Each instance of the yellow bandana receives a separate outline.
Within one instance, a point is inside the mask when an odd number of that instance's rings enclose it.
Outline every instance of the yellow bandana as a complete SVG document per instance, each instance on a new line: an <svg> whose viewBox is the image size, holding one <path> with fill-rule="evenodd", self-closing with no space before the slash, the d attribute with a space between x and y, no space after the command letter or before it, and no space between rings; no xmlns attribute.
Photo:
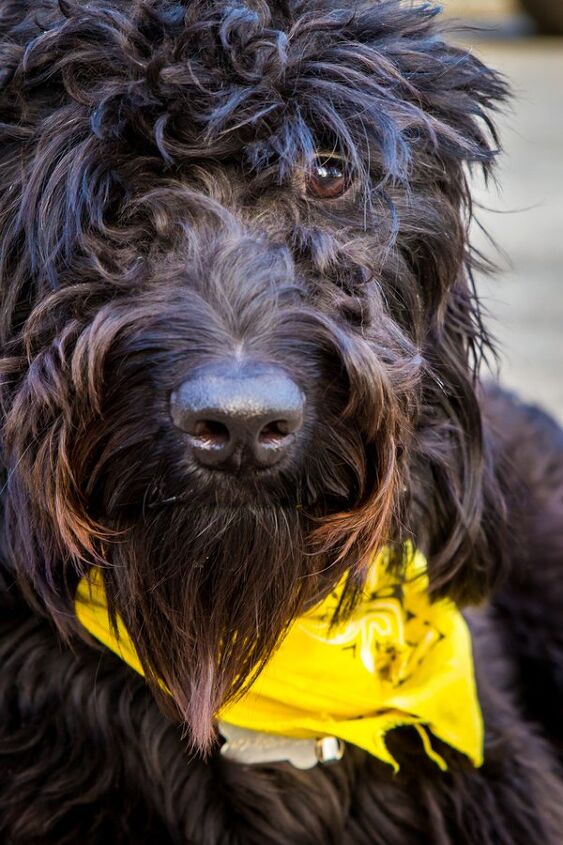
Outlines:
<svg viewBox="0 0 563 845"><path fill-rule="evenodd" d="M406 573L400 578L387 573L387 554L384 550L374 560L361 598L350 617L334 627L328 628L343 588L343 582L325 600L292 623L284 640L246 694L219 714L221 720L241 728L294 738L334 736L360 747L397 769L397 764L385 745L385 733L398 726L412 725L419 731L427 755L445 770L446 764L431 746L431 734L467 756L476 767L483 763L483 723L475 685L470 633L460 612L449 599L429 602L426 558L418 551L410 552ZM100 570L92 570L88 580L82 579L77 592L76 610L79 620L90 633L142 675L143 670L128 633L119 619L117 639L111 629Z"/></svg>

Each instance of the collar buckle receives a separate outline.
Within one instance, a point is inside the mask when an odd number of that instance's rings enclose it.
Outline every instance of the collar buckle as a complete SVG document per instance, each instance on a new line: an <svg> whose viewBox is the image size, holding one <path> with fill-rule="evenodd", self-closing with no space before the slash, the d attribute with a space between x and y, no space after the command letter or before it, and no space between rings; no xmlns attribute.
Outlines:
<svg viewBox="0 0 563 845"><path fill-rule="evenodd" d="M297 739L245 729L223 722L219 722L219 731L226 741L221 748L221 754L228 759L246 765L255 765L286 762L301 770L311 769L319 764L325 765L342 759L345 749L344 742L333 736L305 739Z"/></svg>

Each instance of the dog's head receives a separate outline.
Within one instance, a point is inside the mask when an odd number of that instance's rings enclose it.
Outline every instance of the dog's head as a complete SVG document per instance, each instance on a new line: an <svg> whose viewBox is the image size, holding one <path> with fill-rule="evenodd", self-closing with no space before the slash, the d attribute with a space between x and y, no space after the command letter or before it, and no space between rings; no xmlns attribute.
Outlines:
<svg viewBox="0 0 563 845"><path fill-rule="evenodd" d="M370 3L167 0L20 3L6 4L0 66L2 365L5 555L26 593L37 597L65 633L73 630L73 597L77 581L92 565L102 566L110 607L123 616L155 687L163 678L196 743L206 745L215 709L244 685L268 656L291 619L348 575L347 603L353 601L367 561L385 543L399 551L408 537L428 552L433 589L464 600L478 595L496 574L485 512L494 519L474 373L486 343L470 277L468 167L490 168L497 144L488 113L506 94L503 82L473 56L442 41L433 8L385 0Z"/></svg>

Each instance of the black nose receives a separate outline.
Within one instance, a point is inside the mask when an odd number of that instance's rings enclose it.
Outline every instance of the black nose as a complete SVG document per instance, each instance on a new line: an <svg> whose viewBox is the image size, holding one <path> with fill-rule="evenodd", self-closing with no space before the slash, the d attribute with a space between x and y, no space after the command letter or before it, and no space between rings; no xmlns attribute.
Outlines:
<svg viewBox="0 0 563 845"><path fill-rule="evenodd" d="M174 424L189 435L193 454L201 464L223 469L238 470L241 466L268 467L273 465L289 452L294 444L296 433L303 425L304 397L298 386L280 368L252 363L221 363L204 366L172 392L170 403L171 414Z"/></svg>

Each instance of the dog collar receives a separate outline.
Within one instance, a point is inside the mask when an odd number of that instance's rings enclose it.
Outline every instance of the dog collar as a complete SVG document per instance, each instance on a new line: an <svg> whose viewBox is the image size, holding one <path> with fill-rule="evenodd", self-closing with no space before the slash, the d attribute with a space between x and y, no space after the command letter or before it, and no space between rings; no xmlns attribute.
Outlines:
<svg viewBox="0 0 563 845"><path fill-rule="evenodd" d="M221 733L226 737L225 754L242 762L255 763L288 760L301 769L342 756L342 741L351 742L398 770L398 764L386 746L385 735L399 726L412 726L419 732L425 753L444 771L448 766L431 744L434 737L467 756L476 768L483 763L483 722L477 695L470 634L466 622L455 604L446 598L431 603L428 594L427 561L421 552L408 547L406 570L399 576L389 571L389 551L383 550L374 559L360 600L350 616L335 626L330 624L344 587L343 581L327 598L292 623L273 656L242 698L224 708L218 715ZM142 675L144 670L123 622L118 618L115 632L110 624L101 570L96 567L79 584L76 599L76 614L85 629Z"/></svg>

